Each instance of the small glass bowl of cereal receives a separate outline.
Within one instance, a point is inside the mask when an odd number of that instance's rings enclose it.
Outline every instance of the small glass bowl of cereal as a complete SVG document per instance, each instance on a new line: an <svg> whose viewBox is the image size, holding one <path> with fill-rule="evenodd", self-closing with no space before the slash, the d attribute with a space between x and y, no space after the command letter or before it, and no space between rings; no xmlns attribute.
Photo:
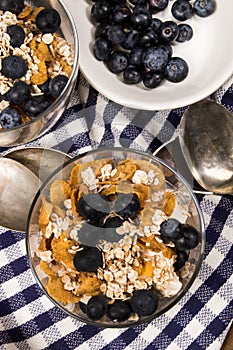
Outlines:
<svg viewBox="0 0 233 350"><path fill-rule="evenodd" d="M202 261L205 243L204 221L198 202L191 189L184 179L166 163L151 155L137 150L122 148L110 148L105 150L99 149L77 156L55 171L45 183L35 197L29 213L26 232L27 252L32 270L38 283L51 301L69 315L85 323L103 327L128 327L150 321L166 312L178 302L190 288L198 273Z"/></svg>
<svg viewBox="0 0 233 350"><path fill-rule="evenodd" d="M40 136L50 129L60 117L64 111L74 88L78 72L79 44L77 31L72 17L63 1L41 0L34 1L28 0L19 0L15 1L0 1L0 38L1 42L0 57L0 147L8 147L26 143Z"/></svg>

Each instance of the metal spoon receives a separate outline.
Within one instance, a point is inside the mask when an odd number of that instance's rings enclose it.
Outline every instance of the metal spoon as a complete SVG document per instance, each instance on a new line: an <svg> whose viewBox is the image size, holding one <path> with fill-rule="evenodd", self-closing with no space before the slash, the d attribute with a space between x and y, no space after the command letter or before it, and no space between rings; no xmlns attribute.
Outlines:
<svg viewBox="0 0 233 350"><path fill-rule="evenodd" d="M214 101L208 100L204 100L190 106L183 116L180 124L179 137L182 152L191 172L193 176L202 187L217 194L233 194L233 115L223 107Z"/></svg>

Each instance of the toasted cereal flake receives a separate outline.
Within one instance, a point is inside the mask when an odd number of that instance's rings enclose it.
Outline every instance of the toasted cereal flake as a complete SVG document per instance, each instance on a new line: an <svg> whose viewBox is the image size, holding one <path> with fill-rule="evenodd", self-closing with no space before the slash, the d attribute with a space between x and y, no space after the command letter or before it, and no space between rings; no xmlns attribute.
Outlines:
<svg viewBox="0 0 233 350"><path fill-rule="evenodd" d="M52 252L49 250L45 251L37 251L36 254L41 260L47 262L47 263L52 261L53 260L52 257Z"/></svg>
<svg viewBox="0 0 233 350"><path fill-rule="evenodd" d="M43 43L45 43L47 45L51 44L53 42L54 38L53 34L49 33L47 33L43 35L42 38Z"/></svg>
<svg viewBox="0 0 233 350"><path fill-rule="evenodd" d="M146 172L142 170L136 170L132 178L132 182L135 184L141 184L148 185L148 176Z"/></svg>
<svg viewBox="0 0 233 350"><path fill-rule="evenodd" d="M81 177L85 185L86 184L89 188L90 190L94 190L97 186L96 183L99 181L96 178L95 174L92 168L90 167L88 167L88 168L81 172Z"/></svg>
<svg viewBox="0 0 233 350"><path fill-rule="evenodd" d="M152 217L152 221L155 225L159 225L164 221L168 218L167 217L163 211L159 209L156 209L153 216Z"/></svg>

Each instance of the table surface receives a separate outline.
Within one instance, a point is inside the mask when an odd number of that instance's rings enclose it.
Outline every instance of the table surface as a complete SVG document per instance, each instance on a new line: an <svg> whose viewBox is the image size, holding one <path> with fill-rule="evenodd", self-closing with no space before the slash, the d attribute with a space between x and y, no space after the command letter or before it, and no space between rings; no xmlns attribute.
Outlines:
<svg viewBox="0 0 233 350"><path fill-rule="evenodd" d="M102 329L84 324L66 315L49 301L37 284L29 268L25 244L25 234L0 228L0 349L36 349L129 350L157 349L162 350L201 350L205 349L216 350L221 349L233 316L232 280L233 206L233 196L197 195L204 216L207 240L203 264L196 280L184 298L168 312L150 323L127 329ZM135 110L113 103L97 92L88 83L80 72L76 87L67 109L55 126L49 132L24 146L37 146L57 149L74 156L98 147L122 146L140 149L152 153L163 143L169 140L175 133L186 107L173 110L157 111L147 111ZM233 76L211 97L233 113ZM2 155L7 149L0 149Z"/></svg>

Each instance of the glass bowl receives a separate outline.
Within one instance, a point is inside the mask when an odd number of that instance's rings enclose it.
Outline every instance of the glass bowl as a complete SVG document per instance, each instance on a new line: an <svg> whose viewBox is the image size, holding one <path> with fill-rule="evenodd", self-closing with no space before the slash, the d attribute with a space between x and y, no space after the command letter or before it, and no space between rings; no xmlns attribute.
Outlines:
<svg viewBox="0 0 233 350"><path fill-rule="evenodd" d="M0 130L0 147L7 147L19 145L30 141L40 136L46 132L58 121L65 109L74 88L78 72L79 56L79 43L77 29L70 13L63 1L53 0L25 0L25 5L36 7L53 8L57 10L61 18L61 22L59 35L63 37L70 46L73 54L73 61L72 70L70 74L69 79L63 91L47 109L36 117L25 123L10 129L4 129Z"/></svg>
<svg viewBox="0 0 233 350"><path fill-rule="evenodd" d="M29 212L26 233L27 252L31 268L36 279L44 292L53 303L69 315L83 322L102 327L129 327L148 322L166 312L178 302L190 288L196 277L201 265L205 244L204 220L198 202L191 189L184 179L173 169L163 161L149 154L137 150L116 147L107 149L98 149L78 156L67 162L49 177L35 197ZM179 227L193 227L197 238L195 246L187 250L185 265L174 270L173 266L178 251L175 243L161 236L162 222L178 222ZM146 289L158 305L153 310L139 311L132 306L132 296L140 289ZM89 253L91 249L94 254L101 252L103 260L99 267L86 267L87 261L94 261L92 256L85 257L84 270L80 263L80 252L84 251ZM109 315L110 306L116 299L123 299L128 313L127 318ZM104 316L98 319L90 313L90 299L104 304ZM117 216L121 218L120 227L107 229L106 221ZM127 214L125 208L135 196L140 208L131 207ZM83 212L81 202L84 198L89 209L94 211ZM123 213L120 200L127 197L127 203L123 201ZM103 296L95 298L91 296L99 294ZM93 196L98 199L97 205Z"/></svg>

